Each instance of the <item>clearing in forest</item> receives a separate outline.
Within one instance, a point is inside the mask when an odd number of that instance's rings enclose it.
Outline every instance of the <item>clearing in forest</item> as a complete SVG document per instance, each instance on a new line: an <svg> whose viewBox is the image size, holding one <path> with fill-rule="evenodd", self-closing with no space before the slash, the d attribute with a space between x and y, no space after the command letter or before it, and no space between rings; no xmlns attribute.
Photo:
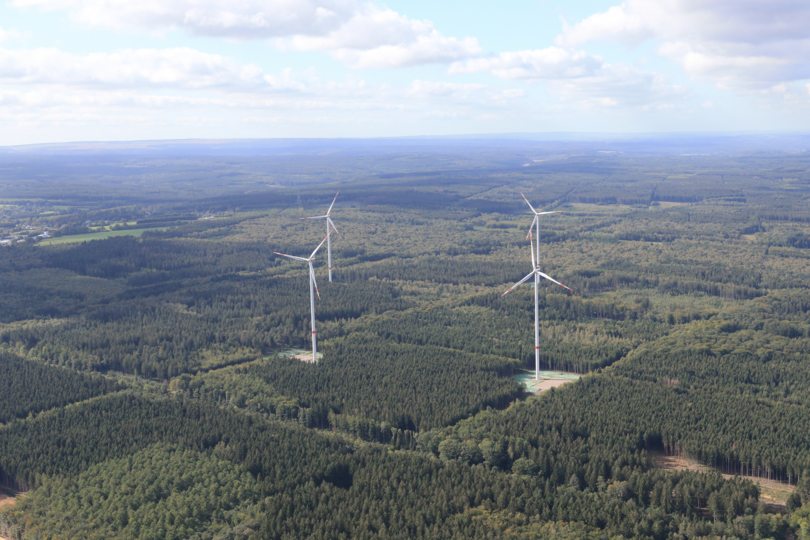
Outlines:
<svg viewBox="0 0 810 540"><path fill-rule="evenodd" d="M0 510L8 509L12 507L16 504L16 500L14 497L14 492L6 488L0 487Z"/></svg>
<svg viewBox="0 0 810 540"><path fill-rule="evenodd" d="M278 356L290 358L309 363L313 363L312 356L312 352L300 349L290 349L282 352L278 353ZM318 360L322 360L322 353L316 353Z"/></svg>
<svg viewBox="0 0 810 540"><path fill-rule="evenodd" d="M525 386L528 392L538 394L552 388L556 388L573 381L577 380L582 376L575 374L556 371L540 371L540 380L535 380L535 375L534 371L528 371L512 377L517 381Z"/></svg>
<svg viewBox="0 0 810 540"><path fill-rule="evenodd" d="M106 231L56 237L38 242L36 245L40 246L55 245L70 243L75 243L124 236L129 236L140 237L145 231L163 231L169 227L158 227L156 228L130 229L126 230Z"/></svg>
<svg viewBox="0 0 810 540"><path fill-rule="evenodd" d="M760 498L770 507L768 511L786 511L786 502L796 487L786 483L748 475L736 475L751 480L760 486L761 493ZM654 465L663 469L676 470L688 470L706 473L711 472L721 472L716 469L682 455L668 455L659 452L651 453ZM735 475L721 474L724 478L729 479Z"/></svg>

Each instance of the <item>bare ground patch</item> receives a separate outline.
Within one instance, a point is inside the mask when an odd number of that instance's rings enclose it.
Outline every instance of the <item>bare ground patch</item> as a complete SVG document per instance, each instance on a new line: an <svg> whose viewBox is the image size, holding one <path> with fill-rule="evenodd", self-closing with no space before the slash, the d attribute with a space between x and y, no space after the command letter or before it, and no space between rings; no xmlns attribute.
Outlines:
<svg viewBox="0 0 810 540"><path fill-rule="evenodd" d="M4 510L13 507L16 503L16 499L5 494L0 491L0 510Z"/></svg>
<svg viewBox="0 0 810 540"><path fill-rule="evenodd" d="M756 482L760 487L761 493L760 500L766 503L770 512L786 512L786 503L788 498L795 489L793 485L764 478L746 475L736 475ZM666 455L662 453L651 453L653 464L659 468L674 470L687 470L699 472L720 472L719 470L701 463L697 461L681 455ZM725 478L730 479L735 475L721 474Z"/></svg>
<svg viewBox="0 0 810 540"><path fill-rule="evenodd" d="M539 394L545 391L562 386L567 383L577 381L581 376L577 374L554 371L540 371L540 380L536 379L534 371L527 370L511 378L522 384L528 392L535 394Z"/></svg>
<svg viewBox="0 0 810 540"><path fill-rule="evenodd" d="M318 363L313 361L312 352L307 350L299 349L287 349L287 350L277 353L279 357L284 357L308 363ZM322 353L317 353L317 358L319 362L323 357Z"/></svg>
<svg viewBox="0 0 810 540"><path fill-rule="evenodd" d="M540 392L559 387L567 383L574 382L569 379L549 379L540 382L534 387Z"/></svg>

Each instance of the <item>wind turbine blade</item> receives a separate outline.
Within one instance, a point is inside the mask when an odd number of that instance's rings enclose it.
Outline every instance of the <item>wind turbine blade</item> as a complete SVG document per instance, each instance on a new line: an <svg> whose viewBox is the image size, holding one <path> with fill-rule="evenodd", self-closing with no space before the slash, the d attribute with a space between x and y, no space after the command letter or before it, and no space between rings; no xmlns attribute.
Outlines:
<svg viewBox="0 0 810 540"><path fill-rule="evenodd" d="M337 197L339 193L339 189L333 200L333 201L328 210L326 216L328 217L331 211L331 210L335 203Z"/></svg>
<svg viewBox="0 0 810 540"><path fill-rule="evenodd" d="M536 210L534 208L529 202L526 198L524 194L521 191L521 194L524 199L530 207L533 213L537 214Z"/></svg>
<svg viewBox="0 0 810 540"><path fill-rule="evenodd" d="M322 219L327 218L329 217L325 215L323 216L306 217L298 218L302 220L315 219Z"/></svg>
<svg viewBox="0 0 810 540"><path fill-rule="evenodd" d="M562 211L548 211L544 212L540 212L536 214L538 215L542 215L558 213L562 213Z"/></svg>
<svg viewBox="0 0 810 540"><path fill-rule="evenodd" d="M535 216L535 217L531 224L527 234L527 239L530 239L532 235L532 229L535 225L537 221L537 216Z"/></svg>
<svg viewBox="0 0 810 540"><path fill-rule="evenodd" d="M310 260L309 262L310 272L310 276L314 285L315 291L318 298L319 301L320 297L318 289L317 282L315 278L314 269L312 264Z"/></svg>
<svg viewBox="0 0 810 540"><path fill-rule="evenodd" d="M537 268L537 263L535 259L534 249L533 242L530 242L530 245L532 257L532 264L533 268ZM539 237L537 241L539 244Z"/></svg>
<svg viewBox="0 0 810 540"><path fill-rule="evenodd" d="M573 290L565 285L561 283L560 283L549 276L543 273L538 271L537 273L542 277L569 290L569 291L573 292Z"/></svg>
<svg viewBox="0 0 810 540"><path fill-rule="evenodd" d="M308 259L306 259L299 257L285 254L277 252L272 252L275 254L303 262L308 262Z"/></svg>
<svg viewBox="0 0 810 540"><path fill-rule="evenodd" d="M336 227L332 221L331 218L327 218L328 221L331 226L341 239L342 239L342 235L341 235Z"/></svg>
<svg viewBox="0 0 810 540"><path fill-rule="evenodd" d="M317 252L323 245L326 241L329 236L328 234L321 243L315 249L312 253L309 259L310 260L314 257Z"/></svg>
<svg viewBox="0 0 810 540"><path fill-rule="evenodd" d="M502 297L504 296L523 283L534 276L534 271L528 275L514 285L504 293L503 292Z"/></svg>

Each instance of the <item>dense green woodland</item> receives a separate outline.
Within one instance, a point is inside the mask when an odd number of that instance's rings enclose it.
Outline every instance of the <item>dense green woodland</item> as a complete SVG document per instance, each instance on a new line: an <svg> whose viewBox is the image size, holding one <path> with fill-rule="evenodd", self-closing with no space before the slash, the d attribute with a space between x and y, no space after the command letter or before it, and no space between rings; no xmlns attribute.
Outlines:
<svg viewBox="0 0 810 540"><path fill-rule="evenodd" d="M558 154L522 146L489 154L232 158L244 168L216 160L145 159L142 173L82 162L74 176L60 176L57 157L29 167L35 183L0 172L0 224L7 233L50 227L61 244L39 245L31 236L0 251L0 487L20 492L15 505L0 510L0 534L15 540L81 539L504 538L558 539L810 539L810 159L800 154L757 153L697 156ZM534 367L534 294L529 284L500 296L532 269L526 231L532 220L520 191L538 208L563 211L540 221L541 270L575 290L540 284L540 366L584 375L574 383L533 396L511 377ZM333 238L334 283L327 281L324 251L317 257L319 364L299 362L286 351L311 347L307 266L273 255L274 251L306 256L323 237L322 224L299 220L326 208L340 187L333 217L343 238ZM71 244L71 234L156 228L138 238L123 236ZM701 472L660 468L667 454L701 463ZM760 480L780 482L787 496L775 501ZM166 176L163 190L154 183L161 170ZM117 192L107 179L121 178Z"/></svg>
<svg viewBox="0 0 810 540"><path fill-rule="evenodd" d="M85 374L40 363L26 361L18 356L10 353L0 353L0 395L4 396L0 402L0 422L7 422L16 418L23 418L31 414L88 399L121 389L119 385L102 377Z"/></svg>

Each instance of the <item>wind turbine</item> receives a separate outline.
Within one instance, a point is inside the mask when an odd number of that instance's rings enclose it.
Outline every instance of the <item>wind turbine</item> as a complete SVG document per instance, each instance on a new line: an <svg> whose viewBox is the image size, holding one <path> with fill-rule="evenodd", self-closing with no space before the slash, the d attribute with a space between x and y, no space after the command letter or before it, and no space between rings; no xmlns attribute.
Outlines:
<svg viewBox="0 0 810 540"><path fill-rule="evenodd" d="M327 233L327 236L312 253L309 258L305 258L274 252L276 254L299 261L308 263L309 267L310 285L311 309L312 344L313 352L313 363L317 363L316 348L315 308L314 298L317 293L319 301L320 299L314 272L313 263L317 252L328 239L329 235Z"/></svg>
<svg viewBox="0 0 810 540"><path fill-rule="evenodd" d="M331 249L330 233L332 229L340 236L339 232L332 221L330 215L331 210L339 193L339 189L329 209L325 215L320 216L299 218L304 220L311 219L325 219L327 226L327 242L328 264L328 268L329 282L332 283L332 272Z"/></svg>
<svg viewBox="0 0 810 540"><path fill-rule="evenodd" d="M510 292L523 283L534 277L534 293L535 315L535 323L534 327L535 333L535 356L536 376L535 380L539 380L539 317L538 294L539 283L541 278L548 280L565 288L572 292L573 290L540 271L539 264L534 255L534 246L531 246L533 271L505 292L502 297ZM538 239L538 257L539 255L539 237ZM531 229L529 233L531 243Z"/></svg>

